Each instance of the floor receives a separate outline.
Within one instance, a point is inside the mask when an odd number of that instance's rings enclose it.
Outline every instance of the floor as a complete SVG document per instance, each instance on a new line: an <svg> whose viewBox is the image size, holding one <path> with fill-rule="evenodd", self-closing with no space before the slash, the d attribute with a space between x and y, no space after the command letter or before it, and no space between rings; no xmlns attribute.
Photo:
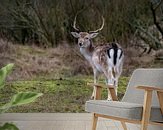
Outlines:
<svg viewBox="0 0 163 130"><path fill-rule="evenodd" d="M0 115L0 122L1 124L7 122L12 122L16 124L20 130L91 130L91 123L92 115L88 113L6 113ZM123 130L121 124L118 122L111 120L100 118L97 126L97 130ZM133 130L133 128L129 128L129 130ZM140 129L137 125L138 129Z"/></svg>

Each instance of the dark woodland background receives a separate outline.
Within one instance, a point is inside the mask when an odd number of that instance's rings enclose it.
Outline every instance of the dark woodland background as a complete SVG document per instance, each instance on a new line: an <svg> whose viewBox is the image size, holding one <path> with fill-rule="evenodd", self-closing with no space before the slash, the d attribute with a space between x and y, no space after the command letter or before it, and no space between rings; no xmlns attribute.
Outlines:
<svg viewBox="0 0 163 130"><path fill-rule="evenodd" d="M70 32L74 31L72 27L75 15L78 13L77 20L77 26L82 31L95 30L101 26L101 16L105 17L105 26L98 36L98 37L94 39L95 44L115 41L120 43L125 52L125 61L123 74L128 76L135 68L142 67L162 67L163 53L162 49L163 47L163 0L88 0L17 0L13 1L7 0L2 0L0 6L0 40L1 60L0 65L2 66L10 62L14 62L16 65L15 72L16 76L12 77L25 78L52 73L57 71L59 73L53 75L61 75L92 74L92 70L89 65L79 52L76 42L78 41L71 36ZM44 54L37 54L42 53Z"/></svg>
<svg viewBox="0 0 163 130"><path fill-rule="evenodd" d="M163 14L163 5L161 0L109 0L44 0L16 0L12 1L8 0L2 0L0 6L0 34L1 38L7 39L7 40L21 44L35 44L41 46L51 47L55 47L63 41L67 41L71 44L73 39L70 33L73 29L72 28L73 21L76 13L80 12L77 19L77 24L79 28L83 31L94 30L101 25L101 14L105 19L105 26L100 35L96 40L109 41L119 41L126 47L132 44L130 40L134 37L140 38L145 41L148 45L154 49L158 49L161 47L160 43L162 38L163 32L162 26ZM144 33L149 38L143 37L142 39L141 33ZM147 31L149 28L156 33ZM154 25L156 26L154 30Z"/></svg>

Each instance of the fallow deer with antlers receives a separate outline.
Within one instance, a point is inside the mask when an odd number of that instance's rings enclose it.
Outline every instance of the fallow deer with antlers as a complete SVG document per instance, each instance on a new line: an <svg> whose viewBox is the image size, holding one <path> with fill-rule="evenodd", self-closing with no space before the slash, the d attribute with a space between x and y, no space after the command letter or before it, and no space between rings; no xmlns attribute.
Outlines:
<svg viewBox="0 0 163 130"><path fill-rule="evenodd" d="M98 34L98 32L102 30L104 26L104 19L102 16L102 24L100 28L94 31L84 32L80 32L78 28L76 26L76 15L75 17L73 27L77 32L71 32L72 35L76 38L78 38L78 46L79 44L81 54L83 55L90 64L92 66L94 75L94 83L95 85L98 81L99 74L102 73L105 75L107 81L107 85L110 86L110 85L115 87L116 93L117 95L118 78L120 77L122 70L124 55L122 48L120 47L118 43L112 43L108 44L108 43L102 45L94 46L92 41L91 39L96 37ZM94 98L96 90L95 86L91 97L92 98ZM108 94L108 100L111 100L111 97L109 93Z"/></svg>

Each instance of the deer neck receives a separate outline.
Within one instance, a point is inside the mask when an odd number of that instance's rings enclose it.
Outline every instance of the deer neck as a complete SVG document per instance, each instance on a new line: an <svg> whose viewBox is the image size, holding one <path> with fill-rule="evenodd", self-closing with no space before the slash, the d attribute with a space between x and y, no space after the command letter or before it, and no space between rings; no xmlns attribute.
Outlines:
<svg viewBox="0 0 163 130"><path fill-rule="evenodd" d="M80 48L80 51L83 56L92 64L92 58L93 52L95 48L92 43L92 41L90 45L90 46L86 48Z"/></svg>

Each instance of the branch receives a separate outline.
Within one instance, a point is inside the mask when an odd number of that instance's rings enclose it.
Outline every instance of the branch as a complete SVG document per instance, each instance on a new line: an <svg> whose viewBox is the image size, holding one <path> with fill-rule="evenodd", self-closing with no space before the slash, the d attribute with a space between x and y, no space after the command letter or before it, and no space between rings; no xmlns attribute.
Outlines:
<svg viewBox="0 0 163 130"><path fill-rule="evenodd" d="M162 1L162 0L161 1L161 3L160 1L154 9L154 5L151 3L150 7L152 12L153 18L154 23L161 34L163 38L163 31L161 27L157 21L156 16L156 9L161 5Z"/></svg>
<svg viewBox="0 0 163 130"><path fill-rule="evenodd" d="M156 49L160 47L161 49L162 47L162 46L159 40L155 37L148 31L143 28L144 27L138 26L137 27L138 29L147 35L150 39L154 41L155 45L156 46L150 45L150 47L153 47L151 48Z"/></svg>
<svg viewBox="0 0 163 130"><path fill-rule="evenodd" d="M161 5L163 1L161 0L160 1L156 6L154 9L155 10Z"/></svg>
<svg viewBox="0 0 163 130"><path fill-rule="evenodd" d="M149 31L145 29L139 24L135 24L128 22L130 21L124 21L126 22L133 27L136 28L143 33L147 35L149 39L153 41L155 44L156 45L150 44L148 43L149 46L156 50L159 48L162 48L163 47L158 39L152 35Z"/></svg>

